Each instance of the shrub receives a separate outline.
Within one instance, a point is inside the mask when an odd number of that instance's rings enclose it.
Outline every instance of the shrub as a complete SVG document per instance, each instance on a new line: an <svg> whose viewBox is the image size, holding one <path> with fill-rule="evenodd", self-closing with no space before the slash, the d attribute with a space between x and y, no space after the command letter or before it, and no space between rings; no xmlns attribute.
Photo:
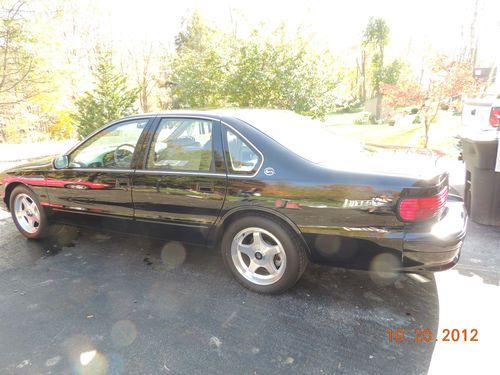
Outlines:
<svg viewBox="0 0 500 375"><path fill-rule="evenodd" d="M378 122L375 116L375 115L365 112L362 115L354 120L354 124L357 125L371 125L378 124Z"/></svg>

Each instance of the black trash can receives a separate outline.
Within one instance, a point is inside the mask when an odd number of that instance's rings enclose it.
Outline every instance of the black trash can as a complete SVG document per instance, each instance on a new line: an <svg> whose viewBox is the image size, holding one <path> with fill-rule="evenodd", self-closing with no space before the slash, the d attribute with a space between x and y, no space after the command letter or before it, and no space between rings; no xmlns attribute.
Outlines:
<svg viewBox="0 0 500 375"><path fill-rule="evenodd" d="M500 172L495 172L495 167L497 158L498 146L500 131L491 131L464 135L462 136L463 156L466 166L466 174L464 196L465 203L470 218L475 222L487 225L500 226Z"/></svg>

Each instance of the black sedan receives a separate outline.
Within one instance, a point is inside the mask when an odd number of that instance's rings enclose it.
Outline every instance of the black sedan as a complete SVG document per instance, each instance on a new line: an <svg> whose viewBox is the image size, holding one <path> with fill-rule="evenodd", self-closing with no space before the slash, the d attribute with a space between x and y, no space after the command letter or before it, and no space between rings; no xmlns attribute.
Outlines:
<svg viewBox="0 0 500 375"><path fill-rule="evenodd" d="M461 198L449 193L448 174L440 169L435 159L406 150L379 149L339 138L319 123L288 111L266 110L221 110L204 112L177 112L132 116L110 123L92 134L64 155L40 159L3 172L0 176L0 202L9 210L18 229L26 237L36 239L47 235L49 224L57 222L88 226L165 238L174 241L220 247L225 265L238 281L252 290L266 293L281 292L295 284L311 261L384 273L397 271L408 272L432 271L450 268L457 262L466 231L467 216Z"/></svg>

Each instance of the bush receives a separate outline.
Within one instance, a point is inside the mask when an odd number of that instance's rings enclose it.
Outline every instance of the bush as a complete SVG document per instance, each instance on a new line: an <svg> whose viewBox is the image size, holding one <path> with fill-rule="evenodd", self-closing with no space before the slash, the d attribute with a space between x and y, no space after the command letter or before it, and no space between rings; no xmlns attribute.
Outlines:
<svg viewBox="0 0 500 375"><path fill-rule="evenodd" d="M412 115L416 115L419 111L419 109L415 107L413 108L411 108L410 114Z"/></svg>
<svg viewBox="0 0 500 375"><path fill-rule="evenodd" d="M352 97L338 102L337 101L336 106L337 108L334 113L340 114L349 113L358 113L363 111L363 103L361 102L359 98Z"/></svg>
<svg viewBox="0 0 500 375"><path fill-rule="evenodd" d="M76 129L74 125L72 117L72 113L68 110L60 110L56 115L55 121L50 125L48 130L51 139L56 140L61 140L72 139L76 137Z"/></svg>
<svg viewBox="0 0 500 375"><path fill-rule="evenodd" d="M364 113L363 115L355 119L354 122L355 125L368 125L369 123L369 118L368 114Z"/></svg>
<svg viewBox="0 0 500 375"><path fill-rule="evenodd" d="M417 115L417 117L416 115L412 122L412 124L419 124L421 123L421 119L420 116Z"/></svg>
<svg viewBox="0 0 500 375"><path fill-rule="evenodd" d="M373 125L378 124L378 122L375 116L375 115L366 112L361 116L354 120L354 124L357 125Z"/></svg>
<svg viewBox="0 0 500 375"><path fill-rule="evenodd" d="M448 111L450 107L451 106L447 103L441 103L440 105L440 109L444 111Z"/></svg>

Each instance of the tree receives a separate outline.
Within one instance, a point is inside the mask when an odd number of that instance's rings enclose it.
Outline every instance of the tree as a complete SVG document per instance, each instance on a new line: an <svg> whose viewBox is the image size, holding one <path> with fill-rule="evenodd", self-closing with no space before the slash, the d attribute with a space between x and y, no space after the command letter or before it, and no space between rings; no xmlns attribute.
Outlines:
<svg viewBox="0 0 500 375"><path fill-rule="evenodd" d="M424 140L424 147L428 148L429 134L430 127L436 118L441 104L447 100L458 99L463 95L470 95L478 90L478 83L472 74L473 69L470 62L453 60L444 55L439 55L431 59L429 73L429 80L426 87L423 91L421 107L420 111L423 117L425 129Z"/></svg>
<svg viewBox="0 0 500 375"><path fill-rule="evenodd" d="M0 106L11 106L23 102L39 93L39 85L42 81L37 69L38 62L35 53L31 47L34 42L34 38L27 30L26 26L28 21L25 17L24 9L26 5L24 1L16 1L9 4L2 0L0 11L1 16L0 25Z"/></svg>
<svg viewBox="0 0 500 375"><path fill-rule="evenodd" d="M384 57L385 47L389 41L389 34L390 30L385 20L381 18L375 18L371 17L364 32L363 41L363 47L370 46L375 50L372 59L372 68L373 72L372 81L373 87L377 102L376 103L376 118L380 119L381 115L382 95L380 87L384 79Z"/></svg>
<svg viewBox="0 0 500 375"><path fill-rule="evenodd" d="M366 100L366 62L367 56L366 45L362 44L359 61L356 57L357 76L358 94L359 99L363 104Z"/></svg>
<svg viewBox="0 0 500 375"><path fill-rule="evenodd" d="M171 78L173 107L178 108L204 108L224 106L225 102L225 85L228 73L226 70L228 65L229 44L223 35L207 24L198 11L195 11L190 19L186 20L182 31L176 36L176 52L171 62L172 71Z"/></svg>
<svg viewBox="0 0 500 375"><path fill-rule="evenodd" d="M158 76L160 72L159 59L156 52L158 48L151 42L144 42L141 48L137 48L129 51L128 59L133 68L132 75L136 82L139 89L139 102L141 110L146 113L155 110L159 106L158 89Z"/></svg>
<svg viewBox="0 0 500 375"><path fill-rule="evenodd" d="M307 41L298 36L288 37L283 27L279 27L273 33L265 35L255 29L247 39L239 38L234 34L226 34L208 25L196 11L192 17L188 20L176 39L176 53L172 60L172 70L171 79L174 108L196 107L201 108L227 106L281 108L319 117L324 116L335 107L334 89L342 78L329 51L318 53L311 50Z"/></svg>
<svg viewBox="0 0 500 375"><path fill-rule="evenodd" d="M82 97L76 101L77 112L75 116L77 129L80 136L85 136L109 121L128 115L135 111L135 106L138 96L138 89L128 89L127 84L127 76L119 72L117 72L112 62L112 54L108 51L99 53L96 69L94 74L95 84L94 90L90 92L88 90Z"/></svg>
<svg viewBox="0 0 500 375"><path fill-rule="evenodd" d="M264 36L256 29L248 39L239 41L239 47L236 52L234 70L230 76L228 86L230 103L242 107L265 107L290 109L296 112L317 117L322 117L335 108L334 90L340 80L333 58L329 52L317 53L309 49L307 41L298 36L287 38L284 28L280 27L269 36Z"/></svg>
<svg viewBox="0 0 500 375"><path fill-rule="evenodd" d="M406 76L405 78L399 80L394 84L385 83L381 85L381 91L387 104L391 107L396 108L415 106L421 106L424 94L421 85L417 81L410 76Z"/></svg>

